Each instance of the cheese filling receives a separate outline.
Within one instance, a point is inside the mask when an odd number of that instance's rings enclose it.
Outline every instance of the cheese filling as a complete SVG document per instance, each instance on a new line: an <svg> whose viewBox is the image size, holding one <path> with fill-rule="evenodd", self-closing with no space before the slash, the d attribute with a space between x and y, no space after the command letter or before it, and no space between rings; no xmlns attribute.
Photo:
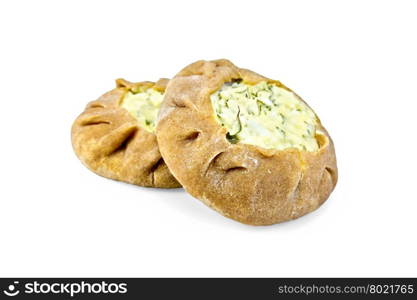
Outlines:
<svg viewBox="0 0 417 300"><path fill-rule="evenodd" d="M240 143L249 144L269 149L275 149L282 150L288 148L295 148L307 151L314 151L318 150L319 146L315 137L316 133L317 118L313 111L293 93L272 83L262 82L255 85L251 85L240 82L230 82L224 84L220 89L211 95L211 100L215 113L215 119L224 127L228 130L226 137L232 143Z"/></svg>
<svg viewBox="0 0 417 300"><path fill-rule="evenodd" d="M136 93L130 91L126 93L122 101L121 106L127 110L132 116L136 118L140 126L149 132L154 133L156 125L155 123L157 118L158 111L163 100L163 93L152 88L145 88Z"/></svg>

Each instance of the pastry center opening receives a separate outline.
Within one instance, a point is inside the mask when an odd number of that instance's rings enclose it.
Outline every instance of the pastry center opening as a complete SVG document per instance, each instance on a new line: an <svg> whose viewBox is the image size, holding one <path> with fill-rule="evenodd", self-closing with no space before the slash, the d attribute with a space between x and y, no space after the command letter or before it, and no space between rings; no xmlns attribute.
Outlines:
<svg viewBox="0 0 417 300"><path fill-rule="evenodd" d="M152 88L145 87L141 89L137 92L130 91L126 93L121 103L121 107L127 110L132 116L136 118L140 126L149 132L154 133L156 125L155 123L159 109L163 100L163 93Z"/></svg>
<svg viewBox="0 0 417 300"><path fill-rule="evenodd" d="M295 148L306 151L317 151L319 147L316 137L317 118L313 111L298 97L293 93L272 83L262 82L252 85L237 81L225 83L220 89L211 95L211 100L215 115L215 119L224 127L228 130L226 137L232 143L241 143L254 145L269 149L275 149L282 150L288 148Z"/></svg>

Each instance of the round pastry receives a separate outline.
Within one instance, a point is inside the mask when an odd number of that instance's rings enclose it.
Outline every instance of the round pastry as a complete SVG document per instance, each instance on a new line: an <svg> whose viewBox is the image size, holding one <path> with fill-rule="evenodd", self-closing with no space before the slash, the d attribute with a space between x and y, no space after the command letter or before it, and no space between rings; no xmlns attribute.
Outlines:
<svg viewBox="0 0 417 300"><path fill-rule="evenodd" d="M88 104L85 110L75 121L72 127L72 142L75 153L84 164L95 173L108 178L148 187L173 188L180 187L180 185L170 172L163 160L159 151L156 137L154 133L156 117L169 79L162 79L155 83L149 82L132 83L119 78L116 82L117 87L103 95L99 99Z"/></svg>
<svg viewBox="0 0 417 300"><path fill-rule="evenodd" d="M240 69L227 60L198 61L184 68L169 82L162 105L159 112L156 132L161 153L170 170L189 193L225 216L246 224L259 225L268 225L298 218L318 208L329 196L337 183L337 170L334 146L329 135L312 109L298 96L288 88L278 81L272 80L245 69Z"/></svg>

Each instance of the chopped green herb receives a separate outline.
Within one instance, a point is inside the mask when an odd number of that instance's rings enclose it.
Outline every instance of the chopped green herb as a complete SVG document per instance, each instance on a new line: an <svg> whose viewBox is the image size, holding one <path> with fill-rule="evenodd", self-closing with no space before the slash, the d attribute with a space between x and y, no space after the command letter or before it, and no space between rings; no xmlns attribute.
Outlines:
<svg viewBox="0 0 417 300"><path fill-rule="evenodd" d="M228 130L226 137L232 144L238 142L256 145L266 148L284 149L289 147L293 147L307 151L314 151L319 147L315 138L315 129L317 121L315 114L293 93L272 83L263 82L253 85L243 83L240 81L234 81L225 84L216 92L211 95L211 99L217 121Z"/></svg>

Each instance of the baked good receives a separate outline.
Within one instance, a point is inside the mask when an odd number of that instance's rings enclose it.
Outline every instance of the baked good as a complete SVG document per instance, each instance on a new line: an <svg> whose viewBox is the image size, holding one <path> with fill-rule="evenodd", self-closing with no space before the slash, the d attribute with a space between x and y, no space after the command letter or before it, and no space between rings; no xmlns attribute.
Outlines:
<svg viewBox="0 0 417 300"><path fill-rule="evenodd" d="M213 61L198 61L184 68L169 82L162 105L159 112L156 133L162 156L172 173L189 193L225 216L246 224L259 225L268 225L298 218L318 208L329 196L337 183L337 170L334 146L331 138L312 109L297 95L278 81L270 79L246 69L239 68L226 59Z"/></svg>
<svg viewBox="0 0 417 300"><path fill-rule="evenodd" d="M159 151L156 137L154 133L155 121L159 107L163 99L163 94L169 79L162 79L155 83L147 82L132 83L119 78L116 82L116 88L104 94L97 100L89 103L82 114L74 122L72 128L72 143L75 152L84 165L94 172L105 177L138 185L148 187L173 188L180 187L180 185L170 172L163 160Z"/></svg>

